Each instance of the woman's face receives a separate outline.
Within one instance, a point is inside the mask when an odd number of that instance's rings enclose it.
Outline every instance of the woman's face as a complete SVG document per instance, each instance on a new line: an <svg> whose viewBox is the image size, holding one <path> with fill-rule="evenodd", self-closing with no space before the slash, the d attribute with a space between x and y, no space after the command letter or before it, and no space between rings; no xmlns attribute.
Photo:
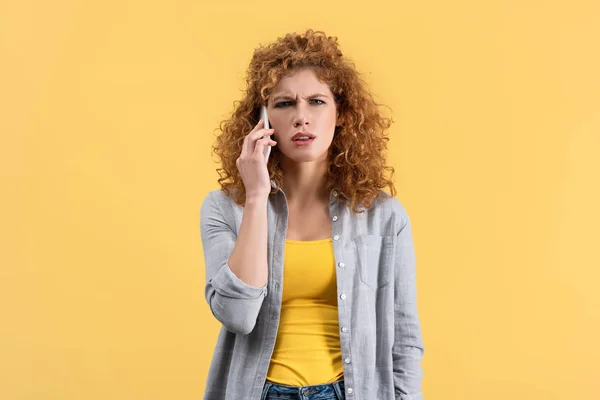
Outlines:
<svg viewBox="0 0 600 400"><path fill-rule="evenodd" d="M327 84L319 81L312 69L306 68L293 72L281 79L273 89L268 99L268 115L271 126L274 130L273 139L277 141L276 146L283 156L297 162L305 162L326 159L329 147L332 142L338 116L337 108L331 90ZM292 140L293 136L299 132L309 133L315 136L313 140L306 142Z"/></svg>

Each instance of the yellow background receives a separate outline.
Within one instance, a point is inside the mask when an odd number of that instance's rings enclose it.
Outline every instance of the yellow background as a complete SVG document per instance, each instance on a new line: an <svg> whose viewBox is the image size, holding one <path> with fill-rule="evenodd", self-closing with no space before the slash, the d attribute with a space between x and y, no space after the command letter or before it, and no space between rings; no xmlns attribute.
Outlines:
<svg viewBox="0 0 600 400"><path fill-rule="evenodd" d="M229 1L51 1L3 0L0 4L0 394L1 400L200 399L219 327L204 299L205 276L199 228L199 208L207 192L217 188L216 164L210 154L216 127L241 97L246 66L255 47L290 32L314 28L339 37L343 51L365 75L378 100L393 109L389 158L397 173L398 196L412 217L418 265L418 297L425 347L423 391L426 399L545 399L600 399L600 254L600 161L600 7L596 1L375 1L352 3L344 1L268 2Z"/></svg>

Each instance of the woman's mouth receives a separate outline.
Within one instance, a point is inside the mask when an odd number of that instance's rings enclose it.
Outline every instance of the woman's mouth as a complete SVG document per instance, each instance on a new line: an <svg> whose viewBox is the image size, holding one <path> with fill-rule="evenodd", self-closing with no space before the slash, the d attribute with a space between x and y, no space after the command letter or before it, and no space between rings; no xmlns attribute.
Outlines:
<svg viewBox="0 0 600 400"><path fill-rule="evenodd" d="M313 142L315 138L303 138L305 139L300 138L293 141L294 142L296 146L309 146Z"/></svg>

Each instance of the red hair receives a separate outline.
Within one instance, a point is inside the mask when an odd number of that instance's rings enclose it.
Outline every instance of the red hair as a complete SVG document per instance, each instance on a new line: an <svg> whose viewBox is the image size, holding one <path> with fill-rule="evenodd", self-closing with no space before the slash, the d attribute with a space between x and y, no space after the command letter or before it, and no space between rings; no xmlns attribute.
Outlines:
<svg viewBox="0 0 600 400"><path fill-rule="evenodd" d="M266 103L267 98L280 79L296 69L311 68L320 80L328 84L336 102L340 117L329 151L330 163L326 178L327 191L338 188L340 202L349 205L352 212L359 213L358 205L369 208L382 193L381 188L390 187L391 197L396 195L393 179L394 168L386 165L384 154L388 143L387 131L393 121L380 115L379 108L366 84L357 71L353 63L344 58L338 47L337 37L327 37L324 32L309 29L303 34L289 34L268 45L257 48L249 65L246 78L247 88L243 100L234 102L235 108L230 118L221 122L219 128L221 133L212 149L220 159L222 167L217 170L222 191L240 205L245 205L245 188L235 162L241 153L244 137L258 123L260 106ZM280 168L277 145L271 149L268 165L270 178L281 188L283 181L283 172ZM390 172L390 178L385 176L385 170ZM273 189L272 194L278 189Z"/></svg>

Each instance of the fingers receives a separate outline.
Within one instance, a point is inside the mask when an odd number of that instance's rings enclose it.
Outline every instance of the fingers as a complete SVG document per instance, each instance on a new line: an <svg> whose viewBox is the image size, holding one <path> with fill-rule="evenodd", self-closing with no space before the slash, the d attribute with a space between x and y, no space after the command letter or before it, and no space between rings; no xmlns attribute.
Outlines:
<svg viewBox="0 0 600 400"><path fill-rule="evenodd" d="M246 134L243 140L241 155L250 154L251 154L253 149L254 149L254 146L250 147L250 142L249 138L252 134L256 132L264 126L264 121L261 119L248 134Z"/></svg>
<svg viewBox="0 0 600 400"><path fill-rule="evenodd" d="M270 135L272 135L275 129L264 129L264 121L261 119L249 134L248 133L244 139L242 147L242 154L252 154L256 147L256 142L260 139L266 136L270 141Z"/></svg>
<svg viewBox="0 0 600 400"><path fill-rule="evenodd" d="M254 153L257 154L263 154L264 152L265 146L274 146L278 143L277 142L273 140L268 136L265 137L257 140L256 139Z"/></svg>

